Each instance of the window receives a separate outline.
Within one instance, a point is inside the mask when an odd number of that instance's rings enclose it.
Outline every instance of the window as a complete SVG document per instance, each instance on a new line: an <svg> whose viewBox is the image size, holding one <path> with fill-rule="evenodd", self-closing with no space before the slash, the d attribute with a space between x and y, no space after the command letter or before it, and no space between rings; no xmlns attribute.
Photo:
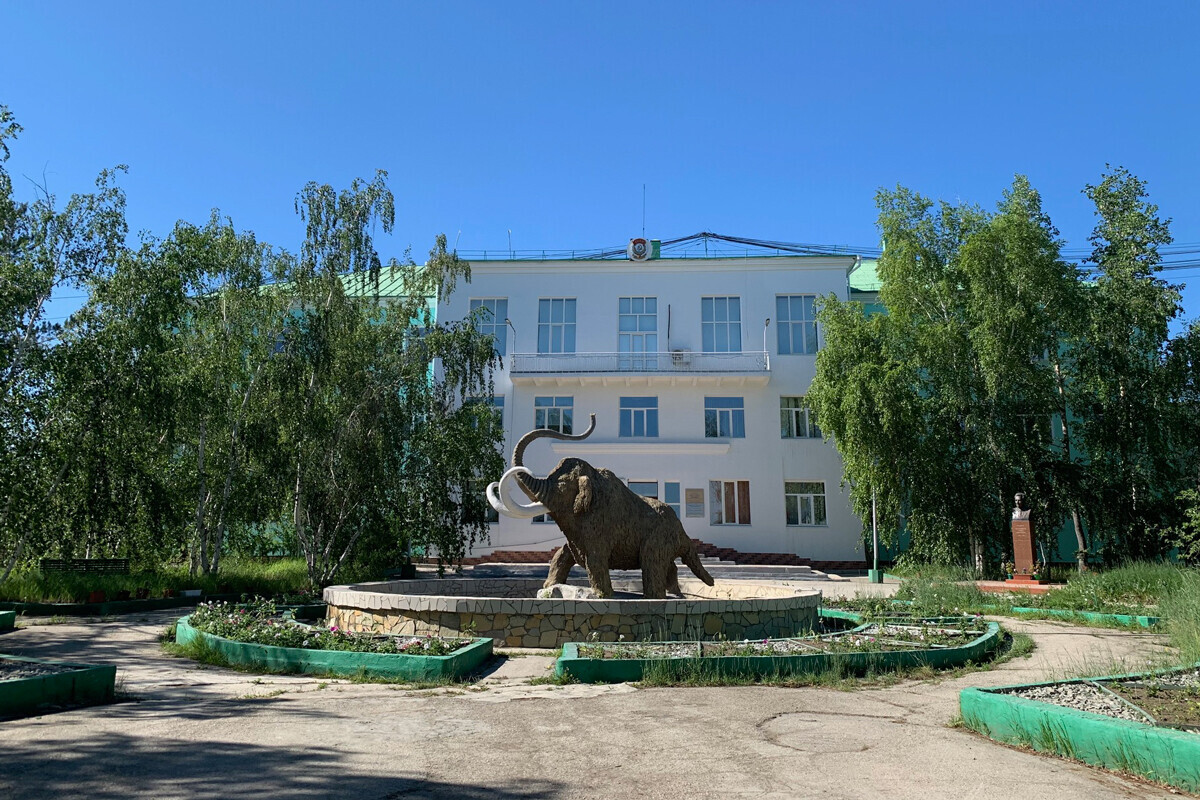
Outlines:
<svg viewBox="0 0 1200 800"><path fill-rule="evenodd" d="M534 427L538 429L549 429L565 434L573 434L573 396L534 396L535 416Z"/></svg>
<svg viewBox="0 0 1200 800"><path fill-rule="evenodd" d="M639 496L658 499L658 485L657 481L631 481L627 482L629 487L635 494Z"/></svg>
<svg viewBox="0 0 1200 800"><path fill-rule="evenodd" d="M822 433L815 423L812 411L804 407L804 398L783 396L780 401L781 438L822 438Z"/></svg>
<svg viewBox="0 0 1200 800"><path fill-rule="evenodd" d="M539 302L538 329L538 353L574 353L576 342L576 300L572 298L541 298Z"/></svg>
<svg viewBox="0 0 1200 800"><path fill-rule="evenodd" d="M742 397L705 397L705 438L745 438L745 431L744 402Z"/></svg>
<svg viewBox="0 0 1200 800"><path fill-rule="evenodd" d="M495 395L490 397L469 397L464 404L466 406L482 406L487 405L492 411L498 426L503 429L503 419L505 403L505 399L504 395Z"/></svg>
<svg viewBox="0 0 1200 800"><path fill-rule="evenodd" d="M797 482L787 481L785 485L785 508L786 524L790 526L822 526L827 524L825 489L824 482Z"/></svg>
<svg viewBox="0 0 1200 800"><path fill-rule="evenodd" d="M702 308L702 348L704 352L741 352L740 297L705 297L701 298Z"/></svg>
<svg viewBox="0 0 1200 800"><path fill-rule="evenodd" d="M658 397L621 397L619 403L619 436L623 438L636 438L641 437L652 438L658 436Z"/></svg>
<svg viewBox="0 0 1200 800"><path fill-rule="evenodd" d="M744 480L732 481L715 481L709 481L710 507L710 525L750 525L749 482Z"/></svg>
<svg viewBox="0 0 1200 800"><path fill-rule="evenodd" d="M625 370L650 370L657 369L657 360L653 356L657 351L657 297L620 297L619 304L618 328L619 332L618 350L620 355L619 368Z"/></svg>
<svg viewBox="0 0 1200 800"><path fill-rule="evenodd" d="M664 502L672 508L678 518L683 519L683 514L681 508L681 484L678 482L664 482Z"/></svg>
<svg viewBox="0 0 1200 800"><path fill-rule="evenodd" d="M507 298L479 298L470 300L470 310L474 316L476 330L481 334L494 336L496 352L501 356L506 355L507 323L508 312L507 307Z"/></svg>
<svg viewBox="0 0 1200 800"><path fill-rule="evenodd" d="M530 521L535 524L556 524L549 514L536 515Z"/></svg>
<svg viewBox="0 0 1200 800"><path fill-rule="evenodd" d="M815 295L778 295L776 299L778 350L779 355L794 354L813 354L817 352L818 346L817 324L815 320Z"/></svg>

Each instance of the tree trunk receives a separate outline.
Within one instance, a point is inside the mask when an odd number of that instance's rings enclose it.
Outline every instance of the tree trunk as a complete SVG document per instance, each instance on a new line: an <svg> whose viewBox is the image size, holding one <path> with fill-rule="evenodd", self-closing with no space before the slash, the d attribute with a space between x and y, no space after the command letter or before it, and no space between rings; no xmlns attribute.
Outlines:
<svg viewBox="0 0 1200 800"><path fill-rule="evenodd" d="M208 546L205 516L207 503L207 488L205 466L206 424L202 416L199 421L199 434L197 456L197 472L199 485L198 490L195 526L195 537L197 543L193 550L190 568L191 577L195 577L201 565L206 574L208 570Z"/></svg>

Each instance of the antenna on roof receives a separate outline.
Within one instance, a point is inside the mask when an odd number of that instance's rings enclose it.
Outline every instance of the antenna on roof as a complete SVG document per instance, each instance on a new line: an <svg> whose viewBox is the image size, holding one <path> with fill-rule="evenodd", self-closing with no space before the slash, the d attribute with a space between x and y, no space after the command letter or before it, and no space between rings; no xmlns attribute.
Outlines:
<svg viewBox="0 0 1200 800"><path fill-rule="evenodd" d="M643 187L643 203L642 226L642 238L646 237L645 236L645 228L646 206L646 185L644 182Z"/></svg>
<svg viewBox="0 0 1200 800"><path fill-rule="evenodd" d="M459 241L460 240L462 231L460 229L457 234L453 250L456 252Z"/></svg>
<svg viewBox="0 0 1200 800"><path fill-rule="evenodd" d="M511 229L508 229L508 242L510 257L510 259L513 258L513 254L511 236Z"/></svg>

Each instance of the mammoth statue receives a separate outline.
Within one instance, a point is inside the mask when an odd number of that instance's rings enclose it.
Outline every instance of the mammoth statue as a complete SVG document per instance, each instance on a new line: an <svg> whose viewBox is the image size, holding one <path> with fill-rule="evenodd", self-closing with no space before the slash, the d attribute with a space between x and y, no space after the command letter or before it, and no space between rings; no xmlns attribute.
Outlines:
<svg viewBox="0 0 1200 800"><path fill-rule="evenodd" d="M586 433L571 436L542 428L523 435L514 450L512 465L499 482L488 486L487 494L490 504L499 512L509 516L529 518L548 512L558 525L568 543L553 556L545 586L566 582L572 565L579 564L586 568L591 586L600 596L612 596L609 569L642 570L643 594L646 598L664 598L668 591L680 593L675 560L678 556L705 584L712 585L713 580L700 561L695 546L673 510L663 502L635 494L612 471L596 468L580 458L565 458L544 478L535 477L523 464L524 449L538 438L577 441L589 437L596 426L593 413ZM513 501L510 493L515 482L534 503L523 504Z"/></svg>

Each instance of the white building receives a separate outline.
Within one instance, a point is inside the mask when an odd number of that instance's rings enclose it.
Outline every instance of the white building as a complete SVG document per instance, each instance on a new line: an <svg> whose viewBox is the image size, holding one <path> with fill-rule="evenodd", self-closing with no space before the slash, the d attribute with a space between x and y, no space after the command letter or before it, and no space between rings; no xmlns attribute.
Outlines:
<svg viewBox="0 0 1200 800"><path fill-rule="evenodd" d="M482 304L492 317L483 330L495 334L505 367L496 377L494 404L502 408L508 458L517 439L535 426L582 433L592 412L598 417L596 431L585 442L537 441L526 454L526 467L545 475L562 457L577 456L616 472L638 493L655 496L674 506L690 537L743 552L792 554L816 562L862 562L862 526L841 489L842 463L832 443L824 442L799 402L813 378L821 333L813 319L813 300L829 293L846 300L855 256L770 256L755 258L670 258L647 260L472 261L472 281L438 306L439 320L459 319ZM490 529L490 542L470 555L484 555L495 550L549 550L564 543L554 522L499 517Z"/></svg>

